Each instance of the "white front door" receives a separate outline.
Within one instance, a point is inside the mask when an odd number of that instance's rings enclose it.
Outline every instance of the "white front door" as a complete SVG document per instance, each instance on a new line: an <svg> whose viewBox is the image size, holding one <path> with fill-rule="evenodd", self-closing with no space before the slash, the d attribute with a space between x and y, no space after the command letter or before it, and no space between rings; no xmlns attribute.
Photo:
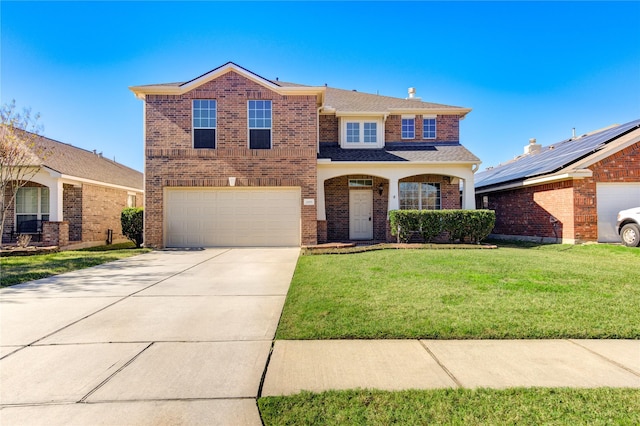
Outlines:
<svg viewBox="0 0 640 426"><path fill-rule="evenodd" d="M350 239L355 240L368 240L373 239L373 192L370 190L351 190L349 193Z"/></svg>

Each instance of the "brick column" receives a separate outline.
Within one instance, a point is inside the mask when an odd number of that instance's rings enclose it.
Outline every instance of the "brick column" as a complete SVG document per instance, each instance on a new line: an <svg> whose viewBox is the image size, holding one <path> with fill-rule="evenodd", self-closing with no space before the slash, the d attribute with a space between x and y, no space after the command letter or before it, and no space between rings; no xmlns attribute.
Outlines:
<svg viewBox="0 0 640 426"><path fill-rule="evenodd" d="M45 246L56 246L60 247L68 245L69 241L69 221L62 221L60 222L43 222L43 232L42 241Z"/></svg>

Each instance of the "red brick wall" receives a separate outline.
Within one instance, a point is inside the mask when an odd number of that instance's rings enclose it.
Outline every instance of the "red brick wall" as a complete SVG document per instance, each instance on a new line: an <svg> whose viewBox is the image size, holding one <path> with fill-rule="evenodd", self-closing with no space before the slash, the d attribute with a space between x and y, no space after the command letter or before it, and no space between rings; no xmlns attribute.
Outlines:
<svg viewBox="0 0 640 426"><path fill-rule="evenodd" d="M496 223L493 233L503 235L516 235L545 238L555 238L557 232L557 237L573 239L573 194L574 190L572 180L543 185L488 194L488 208L496 211ZM554 224L551 220L552 215L557 221L554 234Z"/></svg>
<svg viewBox="0 0 640 426"><path fill-rule="evenodd" d="M415 120L415 139L402 139L401 128L401 115L390 115L385 122L385 141L390 142L406 141L421 142L459 142L459 123L460 117L456 115L438 115L436 118L436 139L423 139L423 119L422 115L416 115Z"/></svg>
<svg viewBox="0 0 640 426"><path fill-rule="evenodd" d="M339 122L338 118L334 115L319 115L319 138L320 142L334 142L334 143L339 141Z"/></svg>
<svg viewBox="0 0 640 426"><path fill-rule="evenodd" d="M362 188L361 190L373 190L373 220L374 234L373 239L379 241L397 241L389 233L387 216L388 212L388 198L389 182L385 179L363 175L350 175L338 177L325 181L326 233L327 241L349 241L349 190L360 190L356 188L349 188L348 183L349 179L373 179L372 188ZM460 195L458 185L447 182L444 176L436 175L418 175L403 179L399 182L428 182L441 184L441 203L443 209L460 209ZM382 182L384 191L379 195L378 188Z"/></svg>
<svg viewBox="0 0 640 426"><path fill-rule="evenodd" d="M177 96L146 95L146 108L145 245L153 247L161 247L163 243L163 186L227 186L229 176L237 177L236 186L300 186L302 198L316 198L316 149L317 129L316 96L282 96L234 72L229 72L183 95ZM191 100L196 98L217 100L217 120L216 149L192 149L191 128ZM248 150L247 101L255 99L272 100L272 150ZM316 206L302 206L302 244L315 244L317 240Z"/></svg>
<svg viewBox="0 0 640 426"><path fill-rule="evenodd" d="M68 222L69 226L69 241L74 242L78 242L82 241L82 188L67 184L63 184L63 214L64 220Z"/></svg>

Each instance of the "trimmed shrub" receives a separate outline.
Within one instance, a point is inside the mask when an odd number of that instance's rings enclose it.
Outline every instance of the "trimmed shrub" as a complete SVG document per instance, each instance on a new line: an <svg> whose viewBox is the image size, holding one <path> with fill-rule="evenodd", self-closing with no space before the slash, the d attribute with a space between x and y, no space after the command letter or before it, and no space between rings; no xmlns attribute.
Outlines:
<svg viewBox="0 0 640 426"><path fill-rule="evenodd" d="M122 210L121 215L122 234L135 243L138 248L143 244L143 229L144 219L143 208L139 207L137 208L126 208Z"/></svg>
<svg viewBox="0 0 640 426"><path fill-rule="evenodd" d="M471 242L478 243L490 234L495 224L495 212L491 210L395 210L390 212L390 223L392 235L397 236L400 242L408 242L412 233L416 232L420 233L425 242L429 242L444 232L448 234L450 242L457 241L464 242L466 238Z"/></svg>

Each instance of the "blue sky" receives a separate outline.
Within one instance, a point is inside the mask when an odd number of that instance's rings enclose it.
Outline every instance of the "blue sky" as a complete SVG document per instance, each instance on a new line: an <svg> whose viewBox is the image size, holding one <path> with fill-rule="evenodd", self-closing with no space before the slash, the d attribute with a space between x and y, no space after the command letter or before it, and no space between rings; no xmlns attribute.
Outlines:
<svg viewBox="0 0 640 426"><path fill-rule="evenodd" d="M521 154L530 137L545 145L570 137L573 126L578 134L640 118L640 34L637 30L640 2L286 2L54 2L4 1L0 1L0 99L3 104L15 98L17 105L40 113L45 136L91 150L95 149L130 167L143 170L143 130L142 103L128 90L129 86L190 80L230 60L266 78L312 85L323 85L406 98L408 87L415 87L422 100L474 109L461 123L461 142L483 161L481 168L496 165Z"/></svg>

